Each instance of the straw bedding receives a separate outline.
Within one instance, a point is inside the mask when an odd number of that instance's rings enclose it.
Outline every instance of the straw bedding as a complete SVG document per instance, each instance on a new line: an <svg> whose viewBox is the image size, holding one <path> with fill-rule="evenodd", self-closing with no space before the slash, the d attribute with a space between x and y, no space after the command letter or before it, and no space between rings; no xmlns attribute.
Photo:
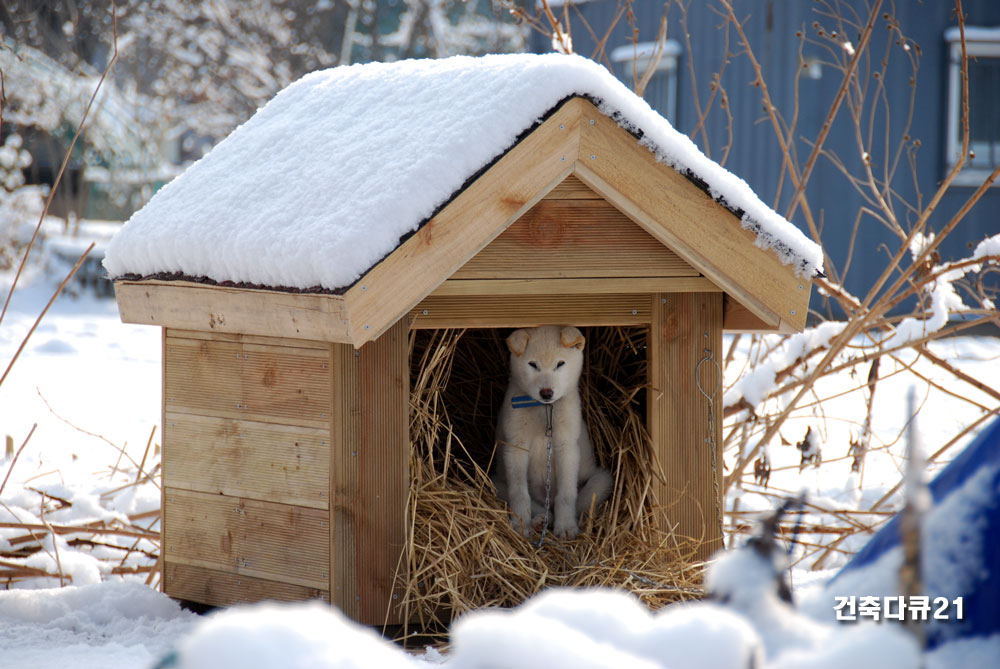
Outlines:
<svg viewBox="0 0 1000 669"><path fill-rule="evenodd" d="M599 462L611 471L616 483L611 498L581 525L581 537L572 541L557 540L549 533L540 549L511 529L504 503L495 498L487 472L493 459L496 418L505 391L508 354L503 338L508 332L493 330L417 330L411 332L411 487L407 512L408 542L398 576L405 617L421 634L442 631L457 615L480 607L511 607L550 586L618 586L632 591L651 607L698 596L702 565L693 562L694 544L657 528L649 485L658 468L650 456L645 425L645 328L582 328L588 341L581 389L587 422Z"/></svg>

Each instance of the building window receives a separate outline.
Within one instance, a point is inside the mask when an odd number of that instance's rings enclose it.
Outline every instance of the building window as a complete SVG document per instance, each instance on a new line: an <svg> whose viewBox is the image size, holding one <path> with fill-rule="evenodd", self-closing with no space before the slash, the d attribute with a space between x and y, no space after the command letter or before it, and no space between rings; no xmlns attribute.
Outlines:
<svg viewBox="0 0 1000 669"><path fill-rule="evenodd" d="M966 26L966 49L968 56L968 75L970 155L954 183L978 186L988 174L1000 164L1000 28L987 28ZM947 170L957 163L962 149L961 97L961 58L962 52L959 29L953 26L944 33L950 52L947 140L946 145Z"/></svg>
<svg viewBox="0 0 1000 669"><path fill-rule="evenodd" d="M666 40L642 96L650 106L676 126L677 64L681 49L680 44L674 40ZM658 44L653 42L622 45L611 52L610 57L616 76L631 88L645 75L656 56Z"/></svg>

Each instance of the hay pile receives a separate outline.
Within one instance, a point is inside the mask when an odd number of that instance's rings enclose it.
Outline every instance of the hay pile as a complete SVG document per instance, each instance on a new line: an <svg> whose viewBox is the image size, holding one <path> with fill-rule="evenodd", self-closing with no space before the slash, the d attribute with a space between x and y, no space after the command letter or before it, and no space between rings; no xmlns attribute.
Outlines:
<svg viewBox="0 0 1000 669"><path fill-rule="evenodd" d="M581 525L581 536L573 541L557 540L549 533L541 549L512 530L504 503L496 499L487 473L493 458L495 421L506 387L508 354L502 334L495 330L411 331L411 484L408 511L408 544L399 576L406 619L423 633L442 631L457 615L481 607L513 607L548 586L619 586L632 591L651 607L698 596L701 565L693 563L694 545L658 529L648 494L652 475L645 424L645 328L583 328L587 343L582 393L588 425L598 461L612 472L616 485L609 501Z"/></svg>

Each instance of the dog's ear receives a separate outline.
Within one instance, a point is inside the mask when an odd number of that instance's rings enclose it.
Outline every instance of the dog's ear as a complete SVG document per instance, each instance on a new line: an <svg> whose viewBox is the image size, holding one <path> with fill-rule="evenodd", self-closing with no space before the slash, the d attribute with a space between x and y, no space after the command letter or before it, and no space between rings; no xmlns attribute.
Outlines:
<svg viewBox="0 0 1000 669"><path fill-rule="evenodd" d="M568 348L572 347L583 351L585 344L585 339L581 332L576 327L570 326L566 326L561 329L560 335L562 346Z"/></svg>
<svg viewBox="0 0 1000 669"><path fill-rule="evenodd" d="M519 329L511 333L506 340L507 345L509 350L519 358L525 352L530 336L527 330L523 329Z"/></svg>

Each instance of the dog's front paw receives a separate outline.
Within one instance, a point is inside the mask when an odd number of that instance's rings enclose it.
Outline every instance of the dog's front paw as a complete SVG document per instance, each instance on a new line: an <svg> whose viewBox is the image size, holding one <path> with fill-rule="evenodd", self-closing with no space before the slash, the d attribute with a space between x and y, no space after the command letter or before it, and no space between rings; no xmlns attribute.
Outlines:
<svg viewBox="0 0 1000 669"><path fill-rule="evenodd" d="M510 523L515 532L519 533L526 538L530 538L532 533L532 527L530 523L526 523L517 515L512 513L510 516Z"/></svg>
<svg viewBox="0 0 1000 669"><path fill-rule="evenodd" d="M557 538L564 539L575 539L579 534L579 527L575 521L568 524L563 524L557 523L554 529L554 533Z"/></svg>

